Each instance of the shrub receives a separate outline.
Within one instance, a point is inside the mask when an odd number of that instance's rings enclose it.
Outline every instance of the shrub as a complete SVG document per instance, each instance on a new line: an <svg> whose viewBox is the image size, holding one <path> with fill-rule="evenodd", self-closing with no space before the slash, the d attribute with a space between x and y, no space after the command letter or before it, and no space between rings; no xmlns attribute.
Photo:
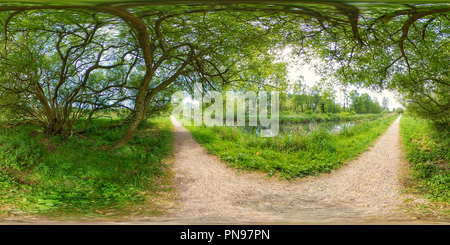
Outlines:
<svg viewBox="0 0 450 245"><path fill-rule="evenodd" d="M34 165L41 156L41 152L36 142L32 139L19 138L12 141L0 148L0 159L3 159L2 163L5 167L10 168L18 169L18 170L26 168L26 167Z"/></svg>
<svg viewBox="0 0 450 245"><path fill-rule="evenodd" d="M404 109L400 107L395 109L395 113L402 114L403 114L404 110Z"/></svg>

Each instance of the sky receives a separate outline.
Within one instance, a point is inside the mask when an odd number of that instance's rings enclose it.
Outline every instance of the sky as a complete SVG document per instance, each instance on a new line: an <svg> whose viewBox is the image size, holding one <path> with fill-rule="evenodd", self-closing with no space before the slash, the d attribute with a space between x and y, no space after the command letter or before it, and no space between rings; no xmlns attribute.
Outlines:
<svg viewBox="0 0 450 245"><path fill-rule="evenodd" d="M288 71L288 76L291 81L295 81L298 76L302 74L308 87L313 87L316 83L320 81L322 77L316 74L311 68L307 66L301 67L291 67ZM395 95L393 92L386 90L380 93L369 90L370 89L357 88L353 86L349 88L349 91L356 89L360 95L366 92L374 101L374 97L377 97L379 104L381 105L383 97L387 97L389 102L389 109L391 110L394 108L403 107L395 97ZM343 99L343 94L340 89L339 86L335 86L334 89L337 93L336 94L337 97L336 100L342 103Z"/></svg>
<svg viewBox="0 0 450 245"><path fill-rule="evenodd" d="M291 81L296 81L300 74L304 76L305 82L308 87L312 87L321 80L321 76L317 75L310 67L306 66L301 67L297 66L292 66L288 68L288 79ZM350 91L356 89L360 95L367 92L374 102L374 97L377 97L379 104L382 105L382 101L383 97L387 97L389 102L389 109L391 110L394 108L403 107L395 98L395 94L391 92L386 90L381 93L375 92L368 89L357 88L354 86L347 91ZM338 85L333 88L336 92L336 102L343 104L343 94ZM184 99L184 103L190 102L193 103L199 103L189 98Z"/></svg>
<svg viewBox="0 0 450 245"><path fill-rule="evenodd" d="M303 76L308 87L312 87L323 78L313 70L313 68L306 65L292 65L294 63L299 63L297 62L290 62L291 57L293 57L289 55L291 48L287 48L281 52L279 57L280 61L285 61L291 64L291 65L288 65L288 79L293 82L298 80L298 78L301 74ZM381 93L367 89L362 88L358 88L354 86L350 86L348 90L349 91L356 89L360 95L366 93L371 97L373 102L375 97L377 97L379 104L382 105L382 101L383 97L387 97L389 102L388 108L391 110L394 108L403 107L400 103L395 97L395 93L387 90L382 91ZM338 85L333 87L336 92L336 101L343 104L343 93Z"/></svg>
<svg viewBox="0 0 450 245"><path fill-rule="evenodd" d="M304 78L306 85L311 88L318 82L322 80L322 77L317 74L313 69L305 64L303 65L298 65L298 62L291 62L289 52L290 54L290 49L288 48L281 52L279 57L280 61L284 61L288 63L288 78L291 82L298 81L299 76L302 75ZM358 88L354 86L348 87L348 91L357 90L360 95L366 93L371 97L373 102L375 97L377 97L378 104L382 105L383 97L387 97L389 104L388 106L389 110L400 107L404 107L400 103L395 97L395 93L387 90L381 91L383 92L372 91L368 89ZM339 86L334 86L334 90L336 91L336 102L343 104L344 95ZM195 104L199 103L189 98L185 98L184 103L190 102Z"/></svg>

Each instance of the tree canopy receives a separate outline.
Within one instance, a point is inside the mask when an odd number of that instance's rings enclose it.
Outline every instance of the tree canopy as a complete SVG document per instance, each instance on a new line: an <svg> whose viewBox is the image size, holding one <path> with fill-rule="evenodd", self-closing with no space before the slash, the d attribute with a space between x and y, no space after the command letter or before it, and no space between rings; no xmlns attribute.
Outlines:
<svg viewBox="0 0 450 245"><path fill-rule="evenodd" d="M12 116L8 126L29 123L40 125L50 135L73 132L73 126L81 116L88 116L87 124L94 111L123 107L131 109L129 131L112 148L123 146L129 140L149 109L158 99L168 100L167 96L160 96L171 87L189 87L195 82L202 82L207 89L220 90L232 85L250 88L275 87L283 83L283 67L273 64L276 57L270 53L281 44L276 38L280 31L272 19L253 12L240 12L227 8L209 6L198 9L173 9L169 12L152 8L140 8L132 13L120 7L87 7L76 9L40 8L0 12L5 20L3 37L5 41L1 55L1 76L0 87L2 95L0 106Z"/></svg>
<svg viewBox="0 0 450 245"><path fill-rule="evenodd" d="M286 3L268 2L257 4L243 1L238 3L226 2L214 4L208 2L173 5L151 2L75 4L71 5L51 4L44 5L11 3L0 6L2 32L0 50L0 108L9 120L4 128L26 123L38 124L50 135L72 133L85 127L73 128L81 117L90 118L95 111L111 108L127 108L131 112L124 122L128 125L127 133L109 149L114 149L126 145L148 112L170 100L169 94L178 89L193 91L194 82L201 82L206 90L223 90L231 87L250 89L283 89L285 85L285 66L276 62L276 52L288 45L307 62L310 57L319 57L329 65L320 67L322 72L345 84L352 84L379 89L392 89L398 91L407 107L418 115L442 123L448 123L450 109L448 67L449 53L448 30L450 6L443 4L373 4L330 2L290 1Z"/></svg>
<svg viewBox="0 0 450 245"><path fill-rule="evenodd" d="M370 5L359 8L357 26L353 31L334 29L332 34L323 33L320 38L321 44L311 46L324 59L330 60L334 68L331 72L339 81L380 90L385 89L396 91L408 110L421 117L430 119L438 123L449 124L450 102L449 91L450 81L447 74L449 61L449 31L446 27L449 23L450 6L446 4L400 4L382 5L378 8ZM385 108L386 102L382 101Z"/></svg>

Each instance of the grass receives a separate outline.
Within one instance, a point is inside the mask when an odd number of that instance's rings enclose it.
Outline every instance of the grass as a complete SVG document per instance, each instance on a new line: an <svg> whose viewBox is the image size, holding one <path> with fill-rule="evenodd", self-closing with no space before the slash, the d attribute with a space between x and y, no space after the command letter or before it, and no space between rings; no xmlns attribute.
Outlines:
<svg viewBox="0 0 450 245"><path fill-rule="evenodd" d="M450 203L450 167L449 163L450 157L450 139L448 134L450 127L440 126L435 125L431 121L404 115L401 119L401 134L406 153L406 158L410 165L410 175L407 181L407 185L414 193L422 195L432 202L441 202Z"/></svg>
<svg viewBox="0 0 450 245"><path fill-rule="evenodd" d="M26 126L20 129L12 129L4 131L0 136L0 215L27 214L43 214L54 217L74 216L111 217L140 213L148 215L157 214L162 211L147 199L157 199L168 189L164 187L167 181L169 172L165 170L164 160L171 155L173 148L173 135L171 121L166 118L158 118L142 124L138 131L127 145L111 153L103 150L104 146L110 145L124 134L126 127L103 129L103 126L111 123L110 119L96 119L86 130L86 135L74 135L70 138L57 136L53 137L46 137L39 128L32 126Z"/></svg>
<svg viewBox="0 0 450 245"><path fill-rule="evenodd" d="M192 126L187 128L198 142L208 149L210 153L216 155L233 167L240 169L251 171L255 170L264 172L270 175L280 174L282 178L289 179L327 172L337 168L362 153L378 138L399 115L390 115L374 121L366 120L352 127L345 128L338 133L331 133L325 129L319 129L304 135L300 134L263 138L247 134L240 130L229 127L196 127Z"/></svg>
<svg viewBox="0 0 450 245"><path fill-rule="evenodd" d="M349 115L345 115L326 113L328 114L315 114L307 115L307 114L296 116L280 116L280 123L298 123L319 122L342 121L368 120L375 120L381 118L385 116L385 114L369 114Z"/></svg>
<svg viewBox="0 0 450 245"><path fill-rule="evenodd" d="M316 114L312 113L311 114L303 113L299 115L287 115L283 114L279 115L279 123L305 123L318 122L316 123L325 122L348 121L372 120L375 120L386 116L386 114L356 114L354 115L347 113L334 114L330 113L320 113ZM249 121L250 116L245 114L245 121ZM260 120L257 115L254 115L256 121ZM237 113L235 112L234 118L237 118ZM226 115L224 114L223 118L225 121ZM270 113L268 116L270 117Z"/></svg>

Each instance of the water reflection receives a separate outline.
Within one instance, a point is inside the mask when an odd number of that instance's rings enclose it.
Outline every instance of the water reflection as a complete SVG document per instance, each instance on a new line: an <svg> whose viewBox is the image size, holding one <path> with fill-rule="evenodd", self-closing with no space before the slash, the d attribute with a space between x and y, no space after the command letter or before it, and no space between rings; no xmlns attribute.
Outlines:
<svg viewBox="0 0 450 245"><path fill-rule="evenodd" d="M332 133L337 133L346 128L352 127L360 122L358 121L351 122L325 122L319 123L315 122L309 123L281 123L279 126L278 135L282 136L285 135L306 135L313 131L321 129L325 129ZM241 127L244 132L250 134L254 135L259 136L261 132L261 130L266 129L260 125L256 126L251 126L245 125L247 126ZM267 128L270 135L270 127Z"/></svg>

